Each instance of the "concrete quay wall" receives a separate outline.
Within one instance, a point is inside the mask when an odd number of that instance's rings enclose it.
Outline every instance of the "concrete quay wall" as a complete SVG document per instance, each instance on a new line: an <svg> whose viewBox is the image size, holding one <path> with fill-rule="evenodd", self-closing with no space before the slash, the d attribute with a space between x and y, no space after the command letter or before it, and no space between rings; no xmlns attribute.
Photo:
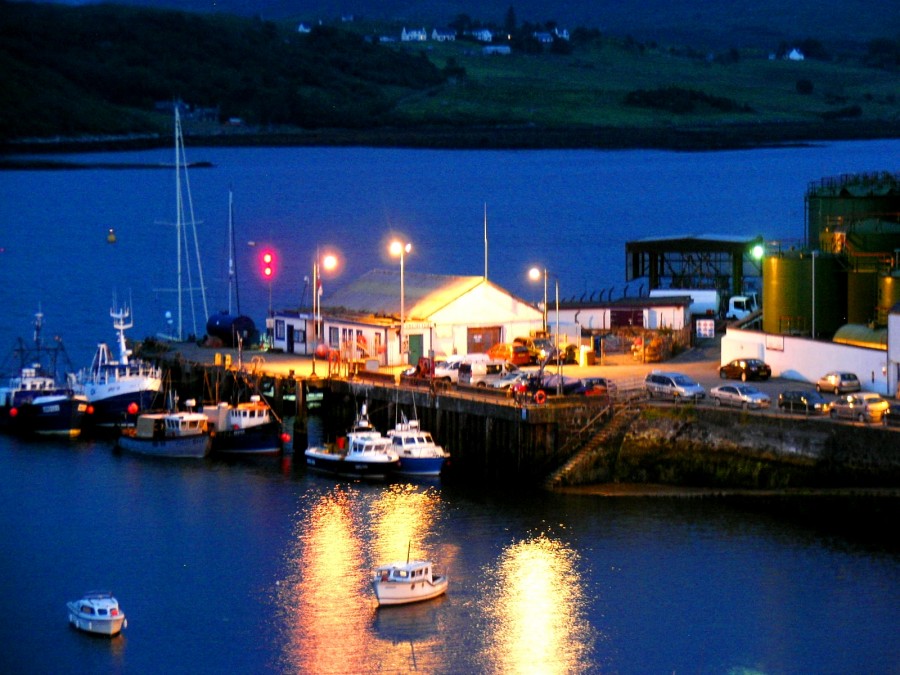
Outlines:
<svg viewBox="0 0 900 675"><path fill-rule="evenodd" d="M785 489L900 488L900 429L851 423L834 423L825 419L811 419L691 406L645 405L630 424L620 443L595 449L565 476L564 486L606 483L668 485L721 489L779 490Z"/></svg>

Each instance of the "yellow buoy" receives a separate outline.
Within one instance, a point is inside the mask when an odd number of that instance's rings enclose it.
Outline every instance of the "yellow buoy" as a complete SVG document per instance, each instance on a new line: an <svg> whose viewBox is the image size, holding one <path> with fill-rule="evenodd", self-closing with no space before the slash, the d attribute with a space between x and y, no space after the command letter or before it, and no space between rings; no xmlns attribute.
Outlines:
<svg viewBox="0 0 900 675"><path fill-rule="evenodd" d="M115 232L113 228L109 228L107 235L107 242L111 244L116 242L116 236Z"/></svg>

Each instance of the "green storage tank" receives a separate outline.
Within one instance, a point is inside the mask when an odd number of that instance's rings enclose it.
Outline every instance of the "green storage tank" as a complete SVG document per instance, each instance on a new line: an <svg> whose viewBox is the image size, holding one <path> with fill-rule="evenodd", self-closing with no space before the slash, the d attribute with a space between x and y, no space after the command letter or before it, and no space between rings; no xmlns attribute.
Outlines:
<svg viewBox="0 0 900 675"><path fill-rule="evenodd" d="M816 337L831 337L841 325L846 324L847 292L847 276L838 258L831 255L804 253L789 253L765 258L763 265L763 330L768 333L781 334L812 335ZM815 277L815 292L812 284Z"/></svg>
<svg viewBox="0 0 900 675"><path fill-rule="evenodd" d="M818 245L821 233L860 220L883 214L900 212L900 174L883 172L868 174L854 174L824 178L809 184L805 195L807 226L807 244L811 246Z"/></svg>
<svg viewBox="0 0 900 675"><path fill-rule="evenodd" d="M847 321L851 324L867 324L875 319L878 291L878 275L874 272L850 272L847 276L848 283L847 288Z"/></svg>
<svg viewBox="0 0 900 675"><path fill-rule="evenodd" d="M892 307L900 302L900 271L896 271L891 274L882 276L878 282L878 291L877 314L876 321L878 325L886 326L888 322L888 315Z"/></svg>

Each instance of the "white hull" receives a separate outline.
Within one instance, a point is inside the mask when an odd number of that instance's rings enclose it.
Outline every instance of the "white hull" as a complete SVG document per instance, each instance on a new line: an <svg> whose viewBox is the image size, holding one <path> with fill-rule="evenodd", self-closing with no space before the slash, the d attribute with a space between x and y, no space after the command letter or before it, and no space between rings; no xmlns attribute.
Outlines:
<svg viewBox="0 0 900 675"><path fill-rule="evenodd" d="M446 592L449 584L448 576L444 575L435 577L432 581L425 580L408 582L388 581L373 581L373 587L379 606L406 604L428 600L438 597Z"/></svg>
<svg viewBox="0 0 900 675"><path fill-rule="evenodd" d="M155 439L136 438L123 435L118 440L119 447L127 451L135 453L162 457L183 458L203 458L208 454L210 447L210 439L209 435Z"/></svg>
<svg viewBox="0 0 900 675"><path fill-rule="evenodd" d="M100 619L94 615L93 617L82 614L73 608L73 603L68 603L69 611L68 618L71 625L77 629L87 632L111 637L117 635L127 626L127 622L124 616L111 619Z"/></svg>

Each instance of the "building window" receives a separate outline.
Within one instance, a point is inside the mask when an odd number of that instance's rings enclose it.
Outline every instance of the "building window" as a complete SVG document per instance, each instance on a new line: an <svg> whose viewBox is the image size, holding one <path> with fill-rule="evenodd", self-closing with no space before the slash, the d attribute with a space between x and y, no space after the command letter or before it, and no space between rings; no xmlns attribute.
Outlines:
<svg viewBox="0 0 900 675"><path fill-rule="evenodd" d="M297 344L305 343L306 339L306 331L302 329L298 328L294 328L294 343Z"/></svg>
<svg viewBox="0 0 900 675"><path fill-rule="evenodd" d="M340 348L340 335L338 327L329 327L329 345L333 348Z"/></svg>
<svg viewBox="0 0 900 675"><path fill-rule="evenodd" d="M282 340L285 338L285 320L275 320L275 339Z"/></svg>

